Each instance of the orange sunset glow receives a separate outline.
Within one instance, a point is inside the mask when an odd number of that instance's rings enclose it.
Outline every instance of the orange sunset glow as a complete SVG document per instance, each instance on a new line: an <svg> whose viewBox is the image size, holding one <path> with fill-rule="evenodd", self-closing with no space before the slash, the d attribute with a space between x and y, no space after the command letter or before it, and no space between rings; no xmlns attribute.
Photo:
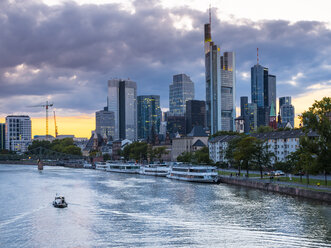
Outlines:
<svg viewBox="0 0 331 248"><path fill-rule="evenodd" d="M85 115L66 117L57 116L56 119L58 130L58 135L75 135L75 137L83 137L90 138L91 134L91 131L95 129L95 118L94 113L90 115ZM46 130L46 126L45 117L38 117L36 118L31 118L32 124L32 137L35 135L45 135ZM55 136L54 118L49 117L49 134ZM3 123L5 122L5 118L0 118L0 122Z"/></svg>

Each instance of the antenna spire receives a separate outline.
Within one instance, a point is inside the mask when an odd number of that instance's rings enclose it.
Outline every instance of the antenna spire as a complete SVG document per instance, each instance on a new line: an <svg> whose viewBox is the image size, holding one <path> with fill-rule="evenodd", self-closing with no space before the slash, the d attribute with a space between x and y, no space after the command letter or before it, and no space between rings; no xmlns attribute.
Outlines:
<svg viewBox="0 0 331 248"><path fill-rule="evenodd" d="M209 4L209 23L211 26L211 4Z"/></svg>
<svg viewBox="0 0 331 248"><path fill-rule="evenodd" d="M257 64L259 64L259 60L258 47L257 50Z"/></svg>

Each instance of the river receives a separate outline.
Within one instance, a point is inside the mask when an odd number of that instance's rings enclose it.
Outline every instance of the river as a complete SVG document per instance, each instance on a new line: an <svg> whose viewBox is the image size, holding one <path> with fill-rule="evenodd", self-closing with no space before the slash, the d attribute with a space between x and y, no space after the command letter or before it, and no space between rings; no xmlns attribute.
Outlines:
<svg viewBox="0 0 331 248"><path fill-rule="evenodd" d="M229 185L214 185L184 182L155 177L127 174L120 174L84 169L75 169L59 167L45 167L43 172L38 172L36 166L22 165L0 165L0 197L2 205L0 209L0 247L202 247L331 247L331 210L330 205L299 198ZM56 192L64 195L69 204L67 209L58 209L51 206Z"/></svg>

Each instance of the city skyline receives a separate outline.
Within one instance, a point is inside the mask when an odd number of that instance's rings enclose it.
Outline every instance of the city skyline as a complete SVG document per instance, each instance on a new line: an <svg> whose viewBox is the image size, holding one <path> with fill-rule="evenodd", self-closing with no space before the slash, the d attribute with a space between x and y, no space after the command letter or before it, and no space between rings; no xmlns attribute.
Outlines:
<svg viewBox="0 0 331 248"><path fill-rule="evenodd" d="M26 106L43 103L47 100L54 102L60 134L73 134L80 136L89 137L95 126L94 113L103 107L107 92L106 82L112 78L119 77L124 78L128 77L137 82L138 95L151 94L161 95L161 107L167 108L168 86L173 74L186 73L195 82L196 92L204 92L203 32L203 24L208 21L208 3L199 9L180 5L167 7L154 1L148 6L141 7L136 1L131 3L135 12L130 14L119 5L80 5L66 2L61 5L44 5L42 1L29 3L10 1L3 1L0 5L0 13L7 18L1 19L0 24L6 35L0 38L3 45L0 49L3 59L0 65L0 122L4 122L6 115L19 114L29 115L32 120L33 135L44 135L45 125L44 109L31 109ZM262 21L238 15L231 20L220 15L220 7L212 2L212 18L213 40L221 46L221 52L228 50L236 52L237 81L236 104L238 114L240 96L249 95L250 89L250 68L256 61L256 48L259 47L261 64L272 69L272 73L277 75L277 96L290 95L297 115L308 108L314 101L331 94L331 84L330 77L331 61L327 55L331 48L330 20L325 19L321 20L311 16L297 20L291 20L284 18ZM196 94L196 100L205 100L204 94ZM120 43L115 36L118 31L123 35ZM118 28L116 32L108 28L104 31L103 25ZM50 119L49 132L53 134L53 123ZM131 30L132 22L141 24ZM185 25L186 20L192 26ZM35 32L30 32L33 26ZM161 24L166 21L168 25Z"/></svg>

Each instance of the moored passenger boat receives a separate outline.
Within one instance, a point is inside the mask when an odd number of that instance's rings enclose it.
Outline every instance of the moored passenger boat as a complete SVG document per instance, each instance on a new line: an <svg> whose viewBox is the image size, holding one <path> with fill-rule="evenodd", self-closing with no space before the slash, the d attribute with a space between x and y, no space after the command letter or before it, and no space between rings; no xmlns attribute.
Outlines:
<svg viewBox="0 0 331 248"><path fill-rule="evenodd" d="M175 165L171 167L170 168L169 173L167 176L168 178L173 179L181 180L185 181L196 182L213 183L217 182L218 178L218 174L216 170L216 167L210 166L188 165Z"/></svg>
<svg viewBox="0 0 331 248"><path fill-rule="evenodd" d="M100 170L106 171L108 166L106 163L107 162L96 162L96 166L95 169Z"/></svg>
<svg viewBox="0 0 331 248"><path fill-rule="evenodd" d="M166 177L169 172L169 167L165 164L147 164L149 165L145 165L141 166L140 170L140 174L147 175L157 176L161 176Z"/></svg>
<svg viewBox="0 0 331 248"><path fill-rule="evenodd" d="M109 172L129 173L132 174L138 174L140 170L140 165L133 163L121 163L111 162L107 162L107 169L105 169Z"/></svg>

